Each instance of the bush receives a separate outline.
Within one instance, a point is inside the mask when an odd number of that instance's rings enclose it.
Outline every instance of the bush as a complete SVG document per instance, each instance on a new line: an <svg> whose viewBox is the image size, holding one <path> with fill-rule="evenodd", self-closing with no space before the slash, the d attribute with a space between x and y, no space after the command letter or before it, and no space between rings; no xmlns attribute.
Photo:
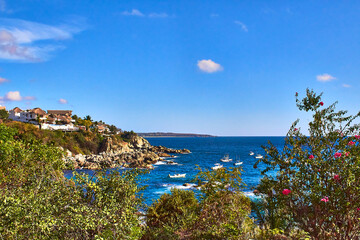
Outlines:
<svg viewBox="0 0 360 240"><path fill-rule="evenodd" d="M267 167L263 173L264 177L258 189L263 198L262 207L257 213L263 228L272 229L281 229L287 236L293 229L298 229L307 233L313 239L356 239L360 237L360 162L359 125L352 125L353 121L360 116L360 112L354 116L346 116L346 111L335 112L336 103L324 108L321 95L316 95L313 91L307 90L306 97L301 101L297 99L297 105L300 110L313 112L313 118L309 125L309 136L304 135L297 127L298 119L292 126L286 137L284 149L279 150L270 143L264 147L267 154L265 158L261 160ZM276 170L276 176L267 172L271 170Z"/></svg>
<svg viewBox="0 0 360 240"><path fill-rule="evenodd" d="M137 193L143 188L138 187L139 174L144 173L136 170L120 173L117 169L96 171L93 176L75 173L74 179L65 179L63 173L64 163L61 159L61 153L57 147L46 145L39 141L25 141L18 137L19 133L16 129L9 128L0 123L0 239L7 239L135 239L139 239L142 234L142 226L137 213L142 204L142 200Z"/></svg>
<svg viewBox="0 0 360 240"><path fill-rule="evenodd" d="M197 199L192 191L172 189L170 194L165 194L148 209L147 218L147 232L142 239L248 239L252 236L253 222L249 217L250 211L250 201L241 191L243 184L241 180L241 172L239 168L233 168L229 170L223 169L213 171L201 170L197 176L198 185L201 186L199 195Z"/></svg>
<svg viewBox="0 0 360 240"><path fill-rule="evenodd" d="M144 239L162 239L169 238L171 239L180 237L179 234L187 230L196 221L199 209L199 205L193 191L181 190L175 189L171 189L171 194L164 194L148 208L146 216L146 223L148 227L147 231L143 238Z"/></svg>

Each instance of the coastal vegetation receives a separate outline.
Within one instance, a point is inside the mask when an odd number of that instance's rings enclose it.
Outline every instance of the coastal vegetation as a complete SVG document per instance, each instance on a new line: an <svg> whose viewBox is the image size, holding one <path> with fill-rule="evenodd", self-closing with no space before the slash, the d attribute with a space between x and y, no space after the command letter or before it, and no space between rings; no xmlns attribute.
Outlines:
<svg viewBox="0 0 360 240"><path fill-rule="evenodd" d="M60 147L66 149L75 154L95 154L99 153L100 148L103 141L105 137L94 128L87 130L82 130L75 132L66 132L59 130L54 131L50 130L43 130L38 128L32 124L15 121L8 120L3 123L4 125L17 130L17 137L22 140L28 141L32 141L39 140L44 144L52 144L53 146ZM116 134L108 134L107 137L111 137L114 142L128 142L132 140L137 135L132 131L128 132L126 131L122 132L122 131ZM89 121L89 125L90 127L93 123L89 120L79 120L82 118L75 118L79 121ZM87 126L88 124L84 124Z"/></svg>
<svg viewBox="0 0 360 240"><path fill-rule="evenodd" d="M60 147L67 149L70 141L74 152L90 153L98 151L103 136L90 130L70 133L40 130L31 125L8 121L0 124L0 239L199 239L358 239L360 230L360 142L359 125L354 122L360 115L348 116L346 111L335 111L336 104L328 105L321 101L321 96L308 89L303 99L295 98L299 109L313 114L307 134L298 127L299 119L293 123L286 137L283 149L279 149L270 143L263 147L267 154L255 164L255 169L261 164L266 167L262 172L263 178L254 192L258 197L252 201L242 193L244 187L241 168L224 168L214 171L198 168L199 172L194 180L198 187L197 191L172 189L170 194L164 194L150 206L144 206L141 194L145 171L139 169L120 171L116 168L95 170L93 176L74 172L73 179L65 179L63 171L66 167L62 158L63 152ZM132 132L111 136L117 141L129 141L137 135ZM86 146L86 142L92 142L93 146ZM94 121L89 117L85 121Z"/></svg>

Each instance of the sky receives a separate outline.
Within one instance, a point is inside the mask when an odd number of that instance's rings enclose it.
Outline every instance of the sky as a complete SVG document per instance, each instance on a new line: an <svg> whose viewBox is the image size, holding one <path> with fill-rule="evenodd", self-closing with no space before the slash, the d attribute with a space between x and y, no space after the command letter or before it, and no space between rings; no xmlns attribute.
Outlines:
<svg viewBox="0 0 360 240"><path fill-rule="evenodd" d="M256 0L248 1L162 0L124 1L102 0L81 1L65 0L0 0L0 104L10 109L17 106L23 109L36 108L73 110L74 114L82 117L89 115L95 120L101 120L125 130L133 130L137 132L160 132L199 133L221 136L284 136L293 122L299 117L302 129L311 116L301 112L296 108L295 93L304 96L307 87L319 93L323 92L324 107L338 100L338 109L348 110L352 115L360 111L360 1L324 1Z"/></svg>

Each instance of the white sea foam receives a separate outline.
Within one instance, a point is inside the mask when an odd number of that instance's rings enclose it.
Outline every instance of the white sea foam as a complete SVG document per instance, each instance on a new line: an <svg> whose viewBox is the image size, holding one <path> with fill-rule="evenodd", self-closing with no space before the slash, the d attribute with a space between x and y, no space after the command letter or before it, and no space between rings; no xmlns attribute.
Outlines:
<svg viewBox="0 0 360 240"><path fill-rule="evenodd" d="M186 186L175 184L162 184L161 186L165 188L165 189L157 191L154 193L159 194L170 193L171 189L173 188L185 190L188 189L194 189L196 185L197 184L191 183L187 186Z"/></svg>
<svg viewBox="0 0 360 240"><path fill-rule="evenodd" d="M164 165L168 163L165 161L159 161L154 164L155 165Z"/></svg>

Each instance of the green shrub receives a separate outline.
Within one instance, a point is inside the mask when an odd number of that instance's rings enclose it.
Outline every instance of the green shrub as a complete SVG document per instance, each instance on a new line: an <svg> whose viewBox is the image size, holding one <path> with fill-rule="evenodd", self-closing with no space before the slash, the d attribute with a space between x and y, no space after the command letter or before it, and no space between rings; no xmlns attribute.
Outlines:
<svg viewBox="0 0 360 240"><path fill-rule="evenodd" d="M243 184L241 178L241 172L240 168L222 169L215 171L202 170L200 167L196 180L201 188L197 199L192 191L172 189L170 194L165 194L148 209L147 218L147 231L142 239L247 239L251 238L254 226L252 221L249 216L251 210L250 205L250 201L241 191Z"/></svg>
<svg viewBox="0 0 360 240"><path fill-rule="evenodd" d="M26 141L19 138L19 131L0 124L0 239L102 239L140 239L143 229L137 212L142 205L142 200L138 194L142 188L138 188L139 174L144 173L136 170L121 173L115 169L111 170L100 170L95 172L93 176L74 173L75 177L71 180L64 178L62 170L64 166L59 148L45 144L40 141Z"/></svg>
<svg viewBox="0 0 360 240"><path fill-rule="evenodd" d="M179 234L187 230L196 221L199 209L199 205L193 191L173 189L171 189L171 194L164 194L148 208L146 216L146 223L148 227L147 231L143 238L144 239L166 239L164 238L175 239L180 238Z"/></svg>

